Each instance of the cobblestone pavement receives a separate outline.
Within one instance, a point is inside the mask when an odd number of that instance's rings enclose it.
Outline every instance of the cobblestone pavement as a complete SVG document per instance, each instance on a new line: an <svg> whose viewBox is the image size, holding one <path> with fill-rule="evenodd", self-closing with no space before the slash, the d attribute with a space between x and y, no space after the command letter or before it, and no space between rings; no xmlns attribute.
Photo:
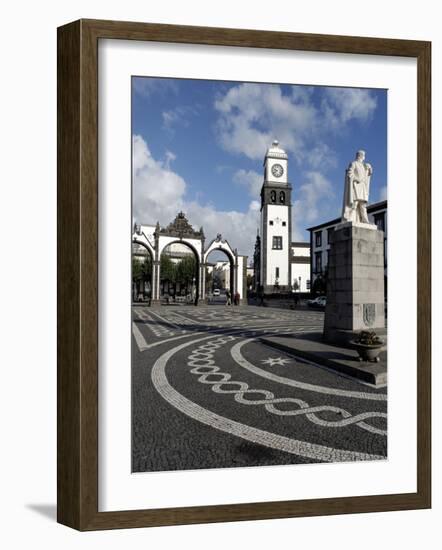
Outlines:
<svg viewBox="0 0 442 550"><path fill-rule="evenodd" d="M284 464L385 459L387 454L387 388L373 388L266 346L258 341L263 334L297 334L322 330L323 313L316 311L295 311L243 306L239 307L214 306L149 308L145 306L133 306L132 395L132 467L135 472Z"/></svg>

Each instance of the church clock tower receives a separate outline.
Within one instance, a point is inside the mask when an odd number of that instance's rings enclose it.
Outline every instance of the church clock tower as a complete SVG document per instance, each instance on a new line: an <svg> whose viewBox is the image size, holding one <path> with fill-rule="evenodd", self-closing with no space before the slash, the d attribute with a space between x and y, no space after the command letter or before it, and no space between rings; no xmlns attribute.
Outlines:
<svg viewBox="0 0 442 550"><path fill-rule="evenodd" d="M265 293L291 290L291 264L290 260L291 246L291 186L288 181L288 157L286 152L279 147L279 143L275 140L267 151L264 161L264 180L261 191L260 254L260 283Z"/></svg>

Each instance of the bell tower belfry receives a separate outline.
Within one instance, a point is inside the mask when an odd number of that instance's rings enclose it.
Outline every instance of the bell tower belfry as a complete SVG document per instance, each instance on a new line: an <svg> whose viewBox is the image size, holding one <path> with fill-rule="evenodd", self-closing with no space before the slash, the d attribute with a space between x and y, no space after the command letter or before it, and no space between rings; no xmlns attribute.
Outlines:
<svg viewBox="0 0 442 550"><path fill-rule="evenodd" d="M264 181L261 189L260 254L260 283L265 293L291 290L291 264L290 260L291 248L291 192L292 188L288 180L288 154L279 146L279 142L275 140L267 151L264 160Z"/></svg>

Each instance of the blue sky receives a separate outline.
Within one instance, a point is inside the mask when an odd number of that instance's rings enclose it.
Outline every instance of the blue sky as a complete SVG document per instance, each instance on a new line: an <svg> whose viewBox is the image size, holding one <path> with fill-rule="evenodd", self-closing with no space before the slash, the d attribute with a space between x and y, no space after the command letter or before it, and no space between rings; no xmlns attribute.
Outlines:
<svg viewBox="0 0 442 550"><path fill-rule="evenodd" d="M340 215L345 169L359 148L365 149L367 160L374 168L370 193L370 203L386 198L387 150L387 92L383 90L321 87L196 80L187 80L132 77L133 186L133 216L137 222L168 224L179 209L184 210L192 224L197 227L203 225L208 241L221 232L240 253L251 256L259 218L259 192L262 184L263 160L267 148L276 137L289 156L289 179L293 187L293 240L308 240L306 228Z"/></svg>

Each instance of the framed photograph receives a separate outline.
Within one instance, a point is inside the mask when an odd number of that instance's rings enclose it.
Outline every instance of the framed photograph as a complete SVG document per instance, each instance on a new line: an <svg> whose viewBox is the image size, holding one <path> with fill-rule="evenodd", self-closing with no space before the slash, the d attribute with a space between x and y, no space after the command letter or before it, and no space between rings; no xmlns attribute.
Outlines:
<svg viewBox="0 0 442 550"><path fill-rule="evenodd" d="M80 530L92 530L429 508L431 504L430 272L431 46L428 42L91 20L80 20L58 28L58 522Z"/></svg>

